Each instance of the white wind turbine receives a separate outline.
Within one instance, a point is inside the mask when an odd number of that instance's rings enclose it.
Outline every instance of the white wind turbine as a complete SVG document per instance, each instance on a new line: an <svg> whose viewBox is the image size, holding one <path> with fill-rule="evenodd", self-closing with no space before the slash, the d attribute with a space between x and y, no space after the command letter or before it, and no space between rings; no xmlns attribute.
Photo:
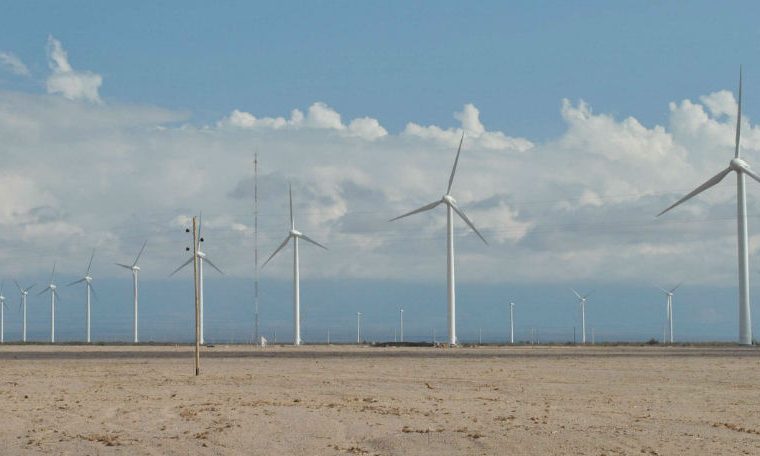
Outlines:
<svg viewBox="0 0 760 456"><path fill-rule="evenodd" d="M658 214L658 217L684 202L719 183L732 171L736 173L737 181L737 213L738 247L739 302L739 343L745 345L752 345L752 335L750 305L748 264L749 256L747 240L748 237L745 174L760 183L760 175L751 170L749 164L740 157L741 100L742 92L742 72L740 66L739 80L737 118L735 140L735 153L727 168L721 171L688 194Z"/></svg>
<svg viewBox="0 0 760 456"><path fill-rule="evenodd" d="M668 291L664 288L657 286L666 296L666 328L669 328L669 343L674 343L673 332L673 321L672 298L675 290L679 288L683 283L680 283Z"/></svg>
<svg viewBox="0 0 760 456"><path fill-rule="evenodd" d="M287 237L281 244L271 255L262 266L262 270L270 260L281 250L286 246L291 239L293 240L294 249L293 270L293 282L294 328L293 345L299 345L302 343L300 331L300 283L299 260L299 238L327 250L327 248L295 229L293 212L292 193L292 188L289 188L290 216L291 227Z"/></svg>
<svg viewBox="0 0 760 456"><path fill-rule="evenodd" d="M581 312L582 328L582 343L585 344L586 342L586 325L585 310L587 299L593 292L591 292L583 296L576 291L576 290L571 288L571 289L578 299L580 307Z"/></svg>
<svg viewBox="0 0 760 456"><path fill-rule="evenodd" d="M457 206L456 201L450 194L462 146L464 133L461 138L454 164L450 176L446 193L441 199L390 220L394 221L415 214L430 210L442 204L446 204L447 214L447 278L448 300L448 315L449 345L457 345L456 326L456 311L454 253L453 225L454 219L453 214L456 213L480 238L486 245L488 244L484 237L481 235L472 222L462 210Z"/></svg>
<svg viewBox="0 0 760 456"><path fill-rule="evenodd" d="M140 268L137 264L144 250L147 243L147 240L146 240L131 266L119 263L116 263L116 265L126 269L131 270L133 278L133 309L134 313L133 318L133 339L134 343L138 343L138 275Z"/></svg>
<svg viewBox="0 0 760 456"><path fill-rule="evenodd" d="M81 283L86 283L86 342L91 343L91 294L95 293L92 283L93 279L90 273L95 251L94 249L93 249L86 273L81 279L70 283L66 286L72 286Z"/></svg>
<svg viewBox="0 0 760 456"><path fill-rule="evenodd" d="M41 291L38 295L41 295L50 290L51 300L51 329L50 342L53 343L55 342L55 310L56 298L60 300L60 296L59 296L57 291L57 287L54 283L54 277L56 264L54 263L49 284L45 289Z"/></svg>
<svg viewBox="0 0 760 456"><path fill-rule="evenodd" d="M7 308L5 296L1 293L4 287L4 282L0 287L0 343L4 343L4 313Z"/></svg>
<svg viewBox="0 0 760 456"><path fill-rule="evenodd" d="M198 229L199 235L199 245L197 250L199 274L199 299L200 315L199 319L200 333L200 344L205 344L204 331L204 289L203 285L204 281L203 266L204 262L208 263L213 268L221 274L225 274L216 266L212 262L205 253L200 250L200 243L204 243L204 239L201 235L202 231L202 218L199 218L199 225ZM190 258L171 273L170 276L172 276L188 265L193 262L193 254L191 253ZM191 249L187 248L188 252Z"/></svg>
<svg viewBox="0 0 760 456"><path fill-rule="evenodd" d="M20 303L20 309L23 310L22 325L22 342L26 342L27 338L27 297L30 291L35 285L35 283L25 288L22 288L17 281L14 281L19 291L21 300Z"/></svg>

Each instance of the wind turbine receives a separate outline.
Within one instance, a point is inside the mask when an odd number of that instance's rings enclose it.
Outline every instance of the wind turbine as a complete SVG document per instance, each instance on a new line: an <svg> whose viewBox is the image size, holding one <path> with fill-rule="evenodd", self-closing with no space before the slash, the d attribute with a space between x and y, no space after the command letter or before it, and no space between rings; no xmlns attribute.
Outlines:
<svg viewBox="0 0 760 456"><path fill-rule="evenodd" d="M740 151L741 106L742 86L742 71L740 65L739 78L738 102L734 157L729 163L728 167L721 171L688 194L658 214L658 217L684 202L719 183L732 171L736 173L737 181L737 206L738 254L739 298L739 344L752 345L752 335L749 288L749 277L748 266L749 256L747 240L748 236L745 175L760 182L760 175L752 171L748 163L741 158Z"/></svg>
<svg viewBox="0 0 760 456"><path fill-rule="evenodd" d="M270 260L281 250L286 246L291 239L293 240L294 249L293 272L293 277L294 323L294 334L293 345L300 345L302 342L300 332L300 283L299 260L299 238L327 250L327 248L295 229L294 221L292 197L292 188L289 186L290 217L291 227L287 237L281 244L271 255L262 266L262 270Z"/></svg>
<svg viewBox="0 0 760 456"><path fill-rule="evenodd" d="M35 283L25 288L22 288L17 281L14 281L20 293L21 302L20 303L20 308L23 309L22 330L22 342L26 342L27 338L27 297L30 291L35 285Z"/></svg>
<svg viewBox="0 0 760 456"><path fill-rule="evenodd" d="M680 283L668 291L664 288L657 286L666 296L666 328L669 328L669 343L674 343L673 332L673 321L672 298L675 290L679 288L683 283Z"/></svg>
<svg viewBox="0 0 760 456"><path fill-rule="evenodd" d="M8 308L5 302L6 300L5 296L1 293L4 287L4 283L0 285L0 343L4 343L4 311Z"/></svg>
<svg viewBox="0 0 760 456"><path fill-rule="evenodd" d="M133 339L134 343L138 343L138 275L140 268L137 264L144 250L147 243L147 240L146 240L131 266L119 263L116 263L116 265L126 269L131 270L133 278L133 298L134 302L133 331Z"/></svg>
<svg viewBox="0 0 760 456"><path fill-rule="evenodd" d="M55 342L55 310L56 298L61 299L57 291L57 287L54 283L54 277L56 264L54 263L49 284L45 289L38 293L38 296L43 294L48 291L50 291L51 299L51 329L50 342L53 343Z"/></svg>
<svg viewBox="0 0 760 456"><path fill-rule="evenodd" d="M586 342L586 327L585 308L587 299L593 292L587 294L582 296L576 290L571 288L571 289L578 299L579 301L581 313L582 321L582 343L585 344Z"/></svg>
<svg viewBox="0 0 760 456"><path fill-rule="evenodd" d="M481 235L472 222L462 210L457 206L456 201L450 194L462 146L464 133L461 138L454 164L450 176L446 192L441 199L390 220L394 221L415 214L430 210L441 204L445 204L447 211L447 278L448 300L448 315L449 345L457 345L456 328L455 281L453 225L454 219L453 214L456 213L480 238L486 245L488 244L484 237Z"/></svg>
<svg viewBox="0 0 760 456"><path fill-rule="evenodd" d="M90 274L92 264L94 257L95 249L93 249L86 273L81 279L70 283L66 286L72 286L81 283L86 283L86 342L91 343L91 293L95 293L92 284L93 279Z"/></svg>
<svg viewBox="0 0 760 456"><path fill-rule="evenodd" d="M211 261L204 252L200 251L200 243L204 243L204 239L201 235L202 223L202 218L199 218L199 245L197 250L199 273L199 290L200 312L199 325L200 323L200 344L205 344L204 331L204 310L203 273L203 265L205 261L207 263L213 268L223 275L224 273L215 265ZM172 276L188 265L193 262L193 254L191 253L190 258L171 273L170 276ZM188 252L191 249L187 248Z"/></svg>
<svg viewBox="0 0 760 456"><path fill-rule="evenodd" d="M514 306L515 306L514 302L510 302L509 306L510 320L510 344L514 344Z"/></svg>

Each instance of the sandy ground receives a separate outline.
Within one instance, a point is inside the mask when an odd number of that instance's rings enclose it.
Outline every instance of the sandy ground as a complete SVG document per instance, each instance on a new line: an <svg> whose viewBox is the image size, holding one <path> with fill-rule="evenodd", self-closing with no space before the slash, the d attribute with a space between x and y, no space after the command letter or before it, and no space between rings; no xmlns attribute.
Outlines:
<svg viewBox="0 0 760 456"><path fill-rule="evenodd" d="M132 454L391 455L505 455L760 454L760 350L739 348L592 347L394 348L346 347L204 347L200 377L193 376L192 347L99 347L1 346L0 351L0 454Z"/></svg>

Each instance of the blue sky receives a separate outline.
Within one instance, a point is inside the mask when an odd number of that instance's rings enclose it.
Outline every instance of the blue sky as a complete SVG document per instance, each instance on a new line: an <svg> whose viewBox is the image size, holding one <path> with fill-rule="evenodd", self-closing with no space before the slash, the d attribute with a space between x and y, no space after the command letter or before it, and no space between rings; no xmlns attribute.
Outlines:
<svg viewBox="0 0 760 456"><path fill-rule="evenodd" d="M445 329L443 212L387 224L387 219L441 197L461 132L466 142L453 193L492 244L486 249L463 225L457 227L460 334L471 339L479 328L498 335L507 299L521 303L520 319L562 339L577 325L576 304L568 286L597 290L601 309L591 309L588 316L609 340L659 336L664 311L653 285L688 281L682 292L689 313L677 316L677 334L690 338L734 340L736 323L734 195L729 179L711 193L656 221L652 216L722 167L731 155L738 64L745 67L743 147L749 163L760 161L760 128L753 122L760 110L760 32L754 22L759 9L753 2L614 2L312 2L301 3L181 2L118 4L99 2L17 2L4 5L0 21L0 151L5 158L0 185L9 190L0 200L0 276L10 279L44 283L55 260L62 281L75 279L96 247L95 271L108 338L129 338L128 278L111 264L131 258L147 238L143 295L146 337L187 338L188 325L177 328L188 279L165 277L183 260L187 217L203 210L209 253L228 276L208 275L207 302L221 313L209 316L210 341L249 330L252 259L251 151L261 152L261 256L269 255L287 231L287 182L294 183L298 227L330 247L329 252L303 251L305 339L316 340L335 324L351 335L354 311L363 311L376 338L389 338L400 304L421 319L415 330L419 338ZM289 256L284 255L262 273L262 327L289 339ZM66 288L59 326L63 339L81 335L81 296ZM760 258L760 190L750 183L750 231L753 258ZM45 300L35 296L34 338L45 338ZM11 308L9 334L18 330L18 314Z"/></svg>

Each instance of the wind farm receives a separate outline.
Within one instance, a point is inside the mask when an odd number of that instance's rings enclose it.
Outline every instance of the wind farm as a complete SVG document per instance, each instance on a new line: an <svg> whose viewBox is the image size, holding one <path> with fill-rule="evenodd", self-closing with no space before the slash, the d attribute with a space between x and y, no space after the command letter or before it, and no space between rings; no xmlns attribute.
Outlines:
<svg viewBox="0 0 760 456"><path fill-rule="evenodd" d="M760 346L751 316L760 287L760 174L751 166L760 156L760 67L755 64L758 4L599 3L436 2L250 3L189 4L173 0L141 6L93 2L4 4L0 55L0 365L2 369L0 455L31 454L558 455L760 455L760 423L755 392L760 388Z"/></svg>

